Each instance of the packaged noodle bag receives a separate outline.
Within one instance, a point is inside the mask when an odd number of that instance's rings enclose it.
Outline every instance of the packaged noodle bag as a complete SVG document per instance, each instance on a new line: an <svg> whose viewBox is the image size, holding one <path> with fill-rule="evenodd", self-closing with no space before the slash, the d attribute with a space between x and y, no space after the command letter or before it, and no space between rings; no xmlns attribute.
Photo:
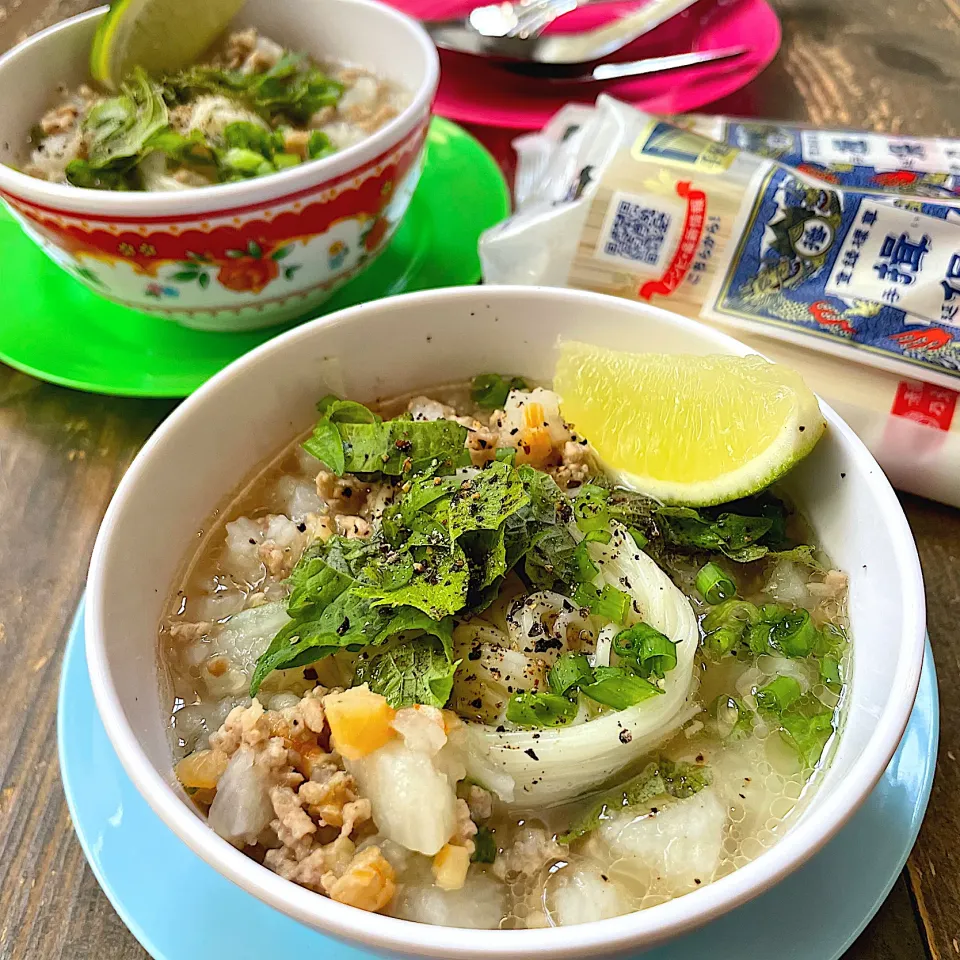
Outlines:
<svg viewBox="0 0 960 960"><path fill-rule="evenodd" d="M838 186L907 194L950 201L960 199L960 142L943 138L926 138L788 126L766 121L690 115L673 120L677 125L754 154L771 159Z"/></svg>
<svg viewBox="0 0 960 960"><path fill-rule="evenodd" d="M895 482L904 489L960 505L960 419L954 420L960 364L960 267L960 212L947 203L857 188L848 190L646 114L603 96L595 108L569 105L540 133L518 139L517 214L482 237L481 257L487 282L568 285L644 301L723 327L774 359L793 365L857 430ZM716 126L711 132L729 137L733 128ZM839 173L867 179L862 168ZM705 120L687 118L683 122L705 126Z"/></svg>

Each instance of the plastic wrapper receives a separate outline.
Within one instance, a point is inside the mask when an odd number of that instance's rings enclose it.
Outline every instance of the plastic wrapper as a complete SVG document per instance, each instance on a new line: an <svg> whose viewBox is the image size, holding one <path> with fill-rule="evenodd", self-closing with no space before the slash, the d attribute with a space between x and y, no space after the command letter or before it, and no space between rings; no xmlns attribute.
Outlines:
<svg viewBox="0 0 960 960"><path fill-rule="evenodd" d="M719 326L776 360L791 364L850 422L898 487L960 506L960 420L954 420L960 372L960 212L951 198L904 195L905 176L865 185L893 161L881 158L876 135L849 135L849 140L865 139L871 163L850 164L842 157L803 171L696 133L701 129L719 138L746 142L746 126L756 143L778 144L784 158L803 158L803 139L795 128L698 117L681 118L684 129L603 96L594 107L568 105L541 132L517 139L516 214L483 236L480 251L486 282L574 286L646 302ZM924 141L927 166L952 166L951 141ZM950 170L924 170L929 190L953 191L955 174ZM764 141L759 126L774 131ZM852 187L837 185L846 176Z"/></svg>

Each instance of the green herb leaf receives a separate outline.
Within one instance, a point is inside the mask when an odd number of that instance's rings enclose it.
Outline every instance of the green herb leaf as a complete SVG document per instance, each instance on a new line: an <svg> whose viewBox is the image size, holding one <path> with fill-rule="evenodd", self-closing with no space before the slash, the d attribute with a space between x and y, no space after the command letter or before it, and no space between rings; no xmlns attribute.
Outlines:
<svg viewBox="0 0 960 960"><path fill-rule="evenodd" d="M168 124L167 110L159 89L155 86L142 68L136 67L128 80L121 85L120 93L93 106L83 120L82 130L87 149L87 162L92 169L102 169L123 160L129 161L140 154L149 138Z"/></svg>
<svg viewBox="0 0 960 960"><path fill-rule="evenodd" d="M446 651L452 649L452 619L438 621L413 608L377 608L352 589L342 593L314 619L295 619L278 632L267 650L258 660L251 682L251 696L255 696L264 679L276 669L288 669L313 663L342 649L359 650L368 645L379 645L400 634L426 632L438 638Z"/></svg>
<svg viewBox="0 0 960 960"><path fill-rule="evenodd" d="M504 407L509 393L513 390L529 390L528 382L521 377L506 377L495 373L478 375L473 379L471 394L473 401L480 407L484 409L498 409Z"/></svg>
<svg viewBox="0 0 960 960"><path fill-rule="evenodd" d="M440 708L445 706L451 695L454 675L461 661L450 662L441 642L431 637L420 637L394 645L369 659L358 659L355 684L367 683L372 691L385 697L389 704L396 709L418 704Z"/></svg>
<svg viewBox="0 0 960 960"><path fill-rule="evenodd" d="M517 471L508 464L495 461L489 464L475 476L462 482L452 495L447 523L450 539L455 540L465 531L498 529L508 517L530 502L530 498Z"/></svg>
<svg viewBox="0 0 960 960"><path fill-rule="evenodd" d="M169 102L185 102L193 97L198 91L218 94L240 101L266 119L282 117L296 123L305 123L320 107L336 105L343 93L345 87L328 77L305 56L286 52L273 67L262 73L244 73L239 70L223 70L216 68L195 66L163 79L164 95Z"/></svg>
<svg viewBox="0 0 960 960"><path fill-rule="evenodd" d="M757 693L758 705L768 718L779 724L779 731L784 740L794 747L801 759L808 767L813 768L819 761L827 743L834 732L834 712L811 694L799 695L799 684L792 678L780 676ZM780 682L791 681L797 686Z"/></svg>
<svg viewBox="0 0 960 960"><path fill-rule="evenodd" d="M402 585L396 586L396 577L389 574L389 562L384 563L379 569L387 568L387 577L378 577L379 581L362 583L355 588L357 595L370 601L374 607L391 606L410 606L422 611L435 620L457 613L466 605L469 582L469 571L464 551L457 544L450 550L435 548L417 548L413 555L412 575ZM368 566L363 573L377 578L377 568Z"/></svg>
<svg viewBox="0 0 960 960"><path fill-rule="evenodd" d="M591 806L570 828L566 833L557 838L560 843L568 845L629 809L648 805L658 797L668 796L677 799L685 799L705 788L712 781L709 769L703 766L661 759L649 763L643 771L613 791L606 792L598 797Z"/></svg>
<svg viewBox="0 0 960 960"><path fill-rule="evenodd" d="M304 443L304 448L323 462L336 473L382 474L396 476L432 469L436 473L450 473L464 446L468 430L454 420L418 421L402 418L383 422L362 405L352 401L344 401L330 395L317 404L321 417L315 426L313 436ZM342 448L340 456L335 452L330 424L336 426Z"/></svg>

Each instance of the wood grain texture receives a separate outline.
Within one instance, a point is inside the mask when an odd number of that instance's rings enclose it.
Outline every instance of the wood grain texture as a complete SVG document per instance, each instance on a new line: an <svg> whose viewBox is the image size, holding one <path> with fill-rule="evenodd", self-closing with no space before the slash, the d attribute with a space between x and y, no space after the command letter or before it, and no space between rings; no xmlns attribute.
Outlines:
<svg viewBox="0 0 960 960"><path fill-rule="evenodd" d="M0 366L0 682L7 698L0 720L0 960L143 960L146 955L116 916L87 867L69 821L58 777L55 734L57 681L67 629L79 597L95 532L113 489L136 450L170 408L168 403L93 397L44 384ZM778 59L747 89L717 106L716 112L763 116L823 125L931 135L960 135L960 0L863 0L845 5L818 0L773 0L783 22L784 44ZM913 498L904 500L919 545L926 580L931 638L944 697L941 748L930 811L910 863L881 910L846 954L846 960L916 960L960 957L960 782L960 631L960 512ZM0 0L0 50L46 25L96 5L96 0Z"/></svg>
<svg viewBox="0 0 960 960"><path fill-rule="evenodd" d="M56 746L56 695L63 645L81 590L98 523L126 465L169 407L169 403L108 399L62 390L0 366L0 566L0 683L7 692L7 708L0 717L0 956L6 960L31 960L35 958L144 957L97 888L74 836L60 786Z"/></svg>

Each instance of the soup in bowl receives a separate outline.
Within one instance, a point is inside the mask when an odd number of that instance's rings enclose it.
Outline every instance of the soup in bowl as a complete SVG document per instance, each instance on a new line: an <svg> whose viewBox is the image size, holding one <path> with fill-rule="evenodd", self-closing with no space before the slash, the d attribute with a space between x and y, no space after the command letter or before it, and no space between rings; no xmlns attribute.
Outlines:
<svg viewBox="0 0 960 960"><path fill-rule="evenodd" d="M748 354L734 340L657 310L576 292L492 288L412 296L356 308L290 333L230 367L183 405L145 447L110 507L91 567L88 650L97 702L119 755L150 803L184 841L242 887L304 922L380 949L448 957L599 954L650 945L710 918L766 888L825 843L866 796L895 749L912 705L922 657L922 596L916 555L896 499L870 455L828 409L826 433L810 455L759 496L700 508L668 506L614 479L551 387L558 358L577 339L602 348L664 354Z"/></svg>
<svg viewBox="0 0 960 960"><path fill-rule="evenodd" d="M148 75L138 68L113 92L97 86L89 75L90 49L106 8L74 17L37 34L0 57L0 82L24 92L0 109L0 195L26 232L54 261L95 292L123 304L197 328L222 331L261 327L306 314L376 258L404 215L420 174L429 115L440 72L436 51L422 27L400 12L370 0L333 0L319 5L307 0L248 0L215 48L186 69Z"/></svg>

